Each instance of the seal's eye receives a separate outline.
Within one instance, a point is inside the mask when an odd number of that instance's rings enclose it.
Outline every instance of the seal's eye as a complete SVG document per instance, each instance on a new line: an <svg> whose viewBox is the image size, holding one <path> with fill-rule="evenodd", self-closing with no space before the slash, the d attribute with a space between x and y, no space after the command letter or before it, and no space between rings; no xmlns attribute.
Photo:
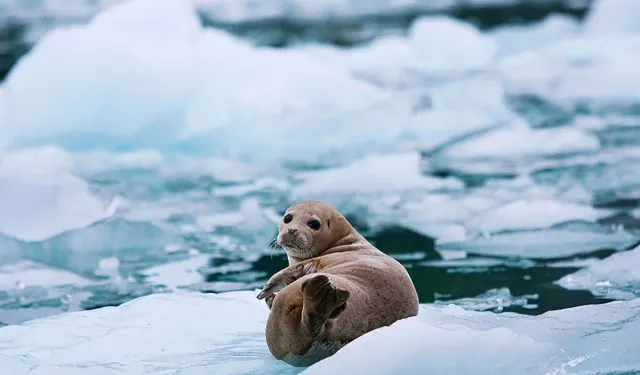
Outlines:
<svg viewBox="0 0 640 375"><path fill-rule="evenodd" d="M311 229L316 230L320 229L321 224L320 223L318 220L314 219L313 219L308 222L308 225Z"/></svg>
<svg viewBox="0 0 640 375"><path fill-rule="evenodd" d="M287 224L291 222L293 217L293 215L289 213L290 214L285 215L283 220L285 224Z"/></svg>

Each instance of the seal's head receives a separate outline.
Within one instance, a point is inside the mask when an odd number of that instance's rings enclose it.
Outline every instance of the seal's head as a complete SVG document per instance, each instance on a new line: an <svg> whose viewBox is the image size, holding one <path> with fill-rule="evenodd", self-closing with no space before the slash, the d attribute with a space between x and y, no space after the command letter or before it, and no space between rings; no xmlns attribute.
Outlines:
<svg viewBox="0 0 640 375"><path fill-rule="evenodd" d="M288 208L280 221L277 243L287 251L288 256L299 260L303 260L319 256L332 247L339 241L352 234L352 227L342 215L330 206L321 202L313 201L304 201L296 204Z"/></svg>

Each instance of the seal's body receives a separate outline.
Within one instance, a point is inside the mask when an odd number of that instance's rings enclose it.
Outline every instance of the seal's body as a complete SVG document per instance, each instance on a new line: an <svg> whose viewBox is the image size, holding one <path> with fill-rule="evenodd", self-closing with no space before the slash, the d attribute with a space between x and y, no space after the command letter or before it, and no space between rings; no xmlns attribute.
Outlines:
<svg viewBox="0 0 640 375"><path fill-rule="evenodd" d="M273 275L257 297L265 300L271 309L266 329L267 344L274 357L295 366L308 366L333 354L347 343L372 330L392 324L398 320L417 315L419 304L416 290L405 268L398 262L377 249L358 233L341 214L326 204L311 201L297 204L288 209L279 226L278 244L287 251L290 266Z"/></svg>

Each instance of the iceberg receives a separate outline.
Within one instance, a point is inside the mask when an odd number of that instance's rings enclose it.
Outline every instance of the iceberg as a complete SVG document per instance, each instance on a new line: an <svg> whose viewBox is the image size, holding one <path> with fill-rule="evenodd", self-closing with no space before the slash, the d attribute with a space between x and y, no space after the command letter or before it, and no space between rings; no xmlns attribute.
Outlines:
<svg viewBox="0 0 640 375"><path fill-rule="evenodd" d="M202 27L192 3L178 0L161 1L131 0L109 7L85 25L54 29L39 41L31 51L18 62L7 78L0 98L6 120L6 132L11 146L54 144L75 151L102 149L117 150L145 150L250 159L257 162L290 162L323 163L342 157L353 157L371 149L391 147L402 129L392 125L408 117L408 108L381 89L352 75L307 56L281 49L259 48L219 30ZM362 132L362 124L367 124L368 132ZM339 128L341 136L334 136Z"/></svg>
<svg viewBox="0 0 640 375"><path fill-rule="evenodd" d="M98 374L148 374L162 372L188 374L313 374L346 372L356 374L422 374L426 368L435 374L467 372L493 374L497 372L528 374L575 372L622 372L639 369L640 361L635 351L637 339L633 333L640 328L640 300L589 306L551 312L535 317L510 313L500 314L470 311L454 306L421 305L419 315L371 332L349 344L333 356L307 368L295 368L274 359L267 349L264 333L268 310L265 304L255 298L255 292L210 294L180 292L142 297L119 306L64 314L0 328L0 368L14 375L36 373L44 375L93 373Z"/></svg>
<svg viewBox="0 0 640 375"><path fill-rule="evenodd" d="M29 163L20 165L10 164L0 164L0 228L1 234L23 241L30 242L42 241L67 231L84 228L113 215L117 206L115 202L105 202L97 197L86 182L62 170L48 169L45 161L42 165Z"/></svg>
<svg viewBox="0 0 640 375"><path fill-rule="evenodd" d="M632 299L640 297L640 270L637 265L640 264L640 245L634 249L614 254L607 258L599 261L573 274L564 277L555 283L569 290L589 290L595 295L606 298L623 299Z"/></svg>

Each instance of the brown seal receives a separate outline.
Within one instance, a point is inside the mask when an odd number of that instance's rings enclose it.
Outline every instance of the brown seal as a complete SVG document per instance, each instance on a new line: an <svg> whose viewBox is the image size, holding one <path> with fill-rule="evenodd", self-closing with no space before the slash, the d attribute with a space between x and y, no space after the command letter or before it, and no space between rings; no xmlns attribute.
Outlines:
<svg viewBox="0 0 640 375"><path fill-rule="evenodd" d="M405 268L398 262L377 249L355 230L344 216L328 205L315 201L300 202L287 209L280 224L277 242L288 254L289 266L273 275L258 295L258 299L264 299L271 310L266 327L266 338L268 347L274 357L294 366L307 366L332 355L349 342L372 330L389 325L401 319L417 315L419 304L416 290Z"/></svg>

